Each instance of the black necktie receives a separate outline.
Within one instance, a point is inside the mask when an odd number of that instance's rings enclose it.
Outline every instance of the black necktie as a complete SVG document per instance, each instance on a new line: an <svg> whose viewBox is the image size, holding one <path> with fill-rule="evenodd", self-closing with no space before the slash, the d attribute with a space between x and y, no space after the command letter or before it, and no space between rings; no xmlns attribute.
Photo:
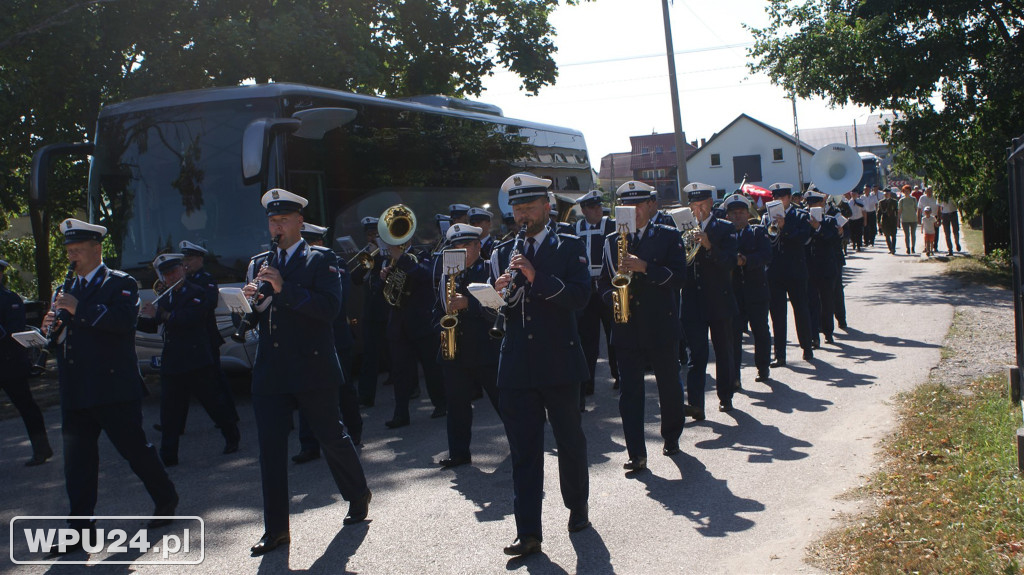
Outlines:
<svg viewBox="0 0 1024 575"><path fill-rule="evenodd" d="M531 237L532 238L528 238L528 246L526 254L527 259L532 262L536 253L535 245L536 241L535 238Z"/></svg>
<svg viewBox="0 0 1024 575"><path fill-rule="evenodd" d="M279 255L277 263L277 268L283 268L287 261L287 251L281 248Z"/></svg>

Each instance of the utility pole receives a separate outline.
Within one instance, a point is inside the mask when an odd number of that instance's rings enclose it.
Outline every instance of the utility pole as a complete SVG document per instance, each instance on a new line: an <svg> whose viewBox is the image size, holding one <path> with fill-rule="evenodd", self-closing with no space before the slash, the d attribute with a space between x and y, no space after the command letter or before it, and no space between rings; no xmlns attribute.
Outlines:
<svg viewBox="0 0 1024 575"><path fill-rule="evenodd" d="M683 205L688 205L686 197L682 192L684 186L689 183L686 164L685 143L685 137L682 128L680 106L674 57L674 51L669 12L668 0L662 0L663 13L669 74L670 89L674 121L676 157L677 167L676 190L679 202Z"/></svg>
<svg viewBox="0 0 1024 575"><path fill-rule="evenodd" d="M803 190L803 179L802 156L800 142L795 93L794 92L791 96L793 111L794 137L794 143L796 155L796 159L798 174L798 180L797 185L798 189Z"/></svg>

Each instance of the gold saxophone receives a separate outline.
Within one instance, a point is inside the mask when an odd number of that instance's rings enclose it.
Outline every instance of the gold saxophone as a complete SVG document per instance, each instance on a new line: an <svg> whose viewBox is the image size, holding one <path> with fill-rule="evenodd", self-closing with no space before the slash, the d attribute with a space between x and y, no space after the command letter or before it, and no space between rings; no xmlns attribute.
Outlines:
<svg viewBox="0 0 1024 575"><path fill-rule="evenodd" d="M621 223L618 241L618 258L619 266L611 281L614 290L612 294L613 312L613 318L615 323L623 324L628 323L630 318L629 301L629 288L632 277L632 272L625 272L621 271L622 262L628 257L628 226Z"/></svg>
<svg viewBox="0 0 1024 575"><path fill-rule="evenodd" d="M440 324L442 328L441 337L441 348L442 358L446 360L453 360L457 354L456 335L455 329L459 322L458 317L458 311L451 311L453 299L456 294L456 282L457 274L449 274L446 279L445 292L445 307L450 311L440 319Z"/></svg>

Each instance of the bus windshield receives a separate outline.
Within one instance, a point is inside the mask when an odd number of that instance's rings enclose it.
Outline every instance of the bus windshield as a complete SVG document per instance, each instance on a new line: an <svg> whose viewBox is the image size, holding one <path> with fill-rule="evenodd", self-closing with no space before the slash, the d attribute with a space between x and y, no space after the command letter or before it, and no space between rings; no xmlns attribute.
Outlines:
<svg viewBox="0 0 1024 575"><path fill-rule="evenodd" d="M210 249L206 268L222 282L241 282L250 257L268 243L266 223L259 201L260 185L243 185L240 169L241 138L246 125L257 117L273 115L274 100L232 100L158 108L102 117L98 124L95 155L91 167L89 196L91 220L108 226L116 254L111 263L145 282L154 276L149 264L160 252L175 251L184 239Z"/></svg>

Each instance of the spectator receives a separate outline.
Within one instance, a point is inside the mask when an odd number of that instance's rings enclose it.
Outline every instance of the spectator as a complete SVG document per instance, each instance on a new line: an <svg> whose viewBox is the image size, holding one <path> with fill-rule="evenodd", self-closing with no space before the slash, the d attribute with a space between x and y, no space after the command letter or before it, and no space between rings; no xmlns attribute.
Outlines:
<svg viewBox="0 0 1024 575"><path fill-rule="evenodd" d="M932 207L924 207L923 214L921 220L921 224L925 242L925 255L929 257L931 256L934 248L936 224L936 219L932 214Z"/></svg>
<svg viewBox="0 0 1024 575"><path fill-rule="evenodd" d="M917 200L913 197L910 185L904 185L902 189L904 197L899 200L898 207L904 235L906 251L907 255L915 253L916 247L916 228L918 221Z"/></svg>
<svg viewBox="0 0 1024 575"><path fill-rule="evenodd" d="M959 233L958 208L954 200L950 199L940 203L941 215L941 225L946 238L946 243L948 251L948 255L953 255L953 244L955 240L956 251L961 252Z"/></svg>

